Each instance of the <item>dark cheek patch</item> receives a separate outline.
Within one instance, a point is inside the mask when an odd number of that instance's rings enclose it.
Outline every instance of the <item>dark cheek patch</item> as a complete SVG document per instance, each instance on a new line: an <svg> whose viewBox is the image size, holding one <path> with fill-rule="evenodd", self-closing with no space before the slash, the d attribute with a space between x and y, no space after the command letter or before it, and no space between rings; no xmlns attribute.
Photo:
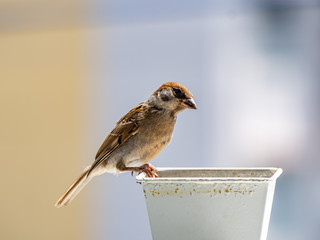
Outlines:
<svg viewBox="0 0 320 240"><path fill-rule="evenodd" d="M168 96L164 95L161 95L161 100L167 102L165 101L169 101L170 100Z"/></svg>

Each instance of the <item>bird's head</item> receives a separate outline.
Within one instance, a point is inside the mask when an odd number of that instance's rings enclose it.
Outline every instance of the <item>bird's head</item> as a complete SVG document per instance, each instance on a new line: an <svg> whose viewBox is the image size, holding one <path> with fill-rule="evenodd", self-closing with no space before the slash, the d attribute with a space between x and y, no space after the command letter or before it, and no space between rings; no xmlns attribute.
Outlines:
<svg viewBox="0 0 320 240"><path fill-rule="evenodd" d="M156 90L153 94L149 99L149 103L150 102L156 107L172 111L176 113L177 113L187 108L193 109L197 109L197 107L192 94L188 89L181 85L177 83L173 82L169 82L164 84Z"/></svg>

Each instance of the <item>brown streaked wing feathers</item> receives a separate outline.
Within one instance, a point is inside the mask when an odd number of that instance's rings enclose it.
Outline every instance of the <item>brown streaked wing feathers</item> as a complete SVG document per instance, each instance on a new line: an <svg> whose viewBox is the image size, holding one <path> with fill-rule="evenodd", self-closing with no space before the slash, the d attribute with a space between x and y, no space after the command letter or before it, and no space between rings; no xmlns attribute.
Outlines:
<svg viewBox="0 0 320 240"><path fill-rule="evenodd" d="M99 149L96 155L94 163L91 166L88 172L87 176L99 165L111 155L113 151L114 151L125 142L132 136L136 134L139 130L139 122L142 118L141 113L145 111L146 105L140 104L134 108L118 121L115 128L111 132L106 138Z"/></svg>

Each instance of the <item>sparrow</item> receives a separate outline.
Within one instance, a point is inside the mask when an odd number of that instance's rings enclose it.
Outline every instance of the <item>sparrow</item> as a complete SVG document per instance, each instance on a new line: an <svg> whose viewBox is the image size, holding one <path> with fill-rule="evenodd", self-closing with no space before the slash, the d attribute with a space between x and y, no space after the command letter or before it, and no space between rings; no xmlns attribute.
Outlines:
<svg viewBox="0 0 320 240"><path fill-rule="evenodd" d="M169 144L171 140L178 113L187 108L192 109L197 109L192 93L186 87L174 82L168 82L159 87L148 99L131 110L117 122L115 127L106 138L99 149L95 157L95 161L87 167L77 180L71 185L64 195L56 202L55 207L60 207L69 204L90 180L94 177L107 172L117 175L124 172L129 171L139 173L144 172L149 177L157 177L157 169L148 162L159 154L163 148Z"/></svg>

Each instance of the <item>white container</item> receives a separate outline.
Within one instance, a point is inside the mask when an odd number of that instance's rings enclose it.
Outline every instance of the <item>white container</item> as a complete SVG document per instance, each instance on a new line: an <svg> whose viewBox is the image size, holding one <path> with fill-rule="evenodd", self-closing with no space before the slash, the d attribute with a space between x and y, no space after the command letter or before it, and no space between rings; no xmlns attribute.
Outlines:
<svg viewBox="0 0 320 240"><path fill-rule="evenodd" d="M271 211L276 180L283 171L279 168L255 168L237 169L225 168L221 169L215 168L198 169L190 168L158 168L158 178L149 178L143 173L137 176L137 183L143 184L143 190L146 200L147 207L152 234L154 240L212 240L266 240L267 234Z"/></svg>

